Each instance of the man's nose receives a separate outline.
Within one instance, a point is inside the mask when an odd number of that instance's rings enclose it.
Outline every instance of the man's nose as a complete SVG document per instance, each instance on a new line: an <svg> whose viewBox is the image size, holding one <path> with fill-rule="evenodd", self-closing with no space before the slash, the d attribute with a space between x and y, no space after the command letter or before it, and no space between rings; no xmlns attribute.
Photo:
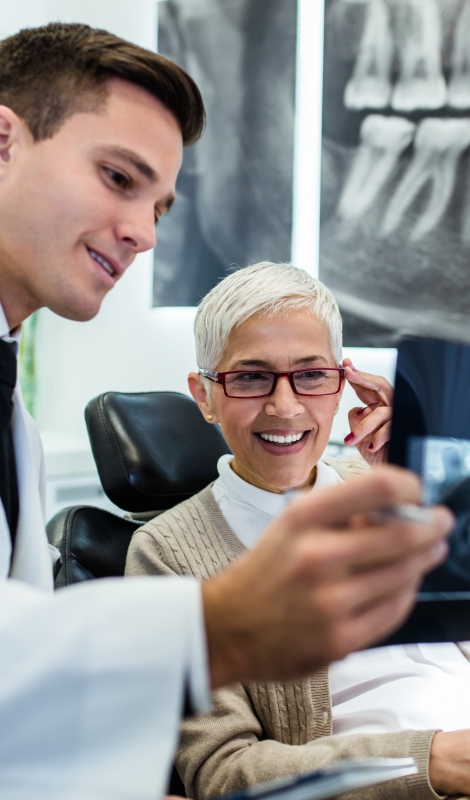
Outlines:
<svg viewBox="0 0 470 800"><path fill-rule="evenodd" d="M157 242L155 227L156 227L153 209L151 214L146 213L136 214L121 221L116 228L116 235L118 239L132 249L135 254L147 251L155 247Z"/></svg>
<svg viewBox="0 0 470 800"><path fill-rule="evenodd" d="M276 388L273 394L267 398L267 402L265 408L266 414L286 418L295 417L303 412L303 407L300 401L299 396L294 393L288 378L286 376L278 378Z"/></svg>

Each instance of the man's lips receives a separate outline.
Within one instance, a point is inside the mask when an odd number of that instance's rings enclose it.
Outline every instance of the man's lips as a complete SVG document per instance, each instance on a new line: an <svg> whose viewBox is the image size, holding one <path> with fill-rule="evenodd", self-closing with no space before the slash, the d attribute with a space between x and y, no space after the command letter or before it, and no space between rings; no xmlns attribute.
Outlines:
<svg viewBox="0 0 470 800"><path fill-rule="evenodd" d="M124 271L124 267L116 260L92 248L87 246L88 253L95 262L100 265L107 274L112 278L116 280Z"/></svg>

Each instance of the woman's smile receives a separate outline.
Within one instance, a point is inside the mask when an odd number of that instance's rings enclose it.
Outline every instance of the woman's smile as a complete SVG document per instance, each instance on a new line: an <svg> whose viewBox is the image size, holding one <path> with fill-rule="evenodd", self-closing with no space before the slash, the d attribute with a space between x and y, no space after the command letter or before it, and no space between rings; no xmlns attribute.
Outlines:
<svg viewBox="0 0 470 800"><path fill-rule="evenodd" d="M267 452L275 456L288 456L298 454L306 446L312 430L295 430L275 429L273 430L253 433L257 441L262 448Z"/></svg>

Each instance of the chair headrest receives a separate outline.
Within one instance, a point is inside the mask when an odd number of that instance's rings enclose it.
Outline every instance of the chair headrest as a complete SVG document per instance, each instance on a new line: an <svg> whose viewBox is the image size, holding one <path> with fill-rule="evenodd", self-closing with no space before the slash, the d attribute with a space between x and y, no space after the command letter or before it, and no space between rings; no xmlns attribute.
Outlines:
<svg viewBox="0 0 470 800"><path fill-rule="evenodd" d="M180 393L167 392L129 393L107 392L89 402L84 413L92 450L103 489L111 501L122 509L132 512L144 512L170 508L195 494L217 478L217 462L220 456L231 452L218 426L206 424L194 400Z"/></svg>

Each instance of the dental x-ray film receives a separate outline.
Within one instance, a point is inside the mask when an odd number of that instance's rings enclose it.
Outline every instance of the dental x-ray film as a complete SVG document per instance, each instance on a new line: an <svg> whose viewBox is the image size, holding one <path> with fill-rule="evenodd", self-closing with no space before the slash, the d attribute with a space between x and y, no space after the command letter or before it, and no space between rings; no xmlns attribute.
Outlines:
<svg viewBox="0 0 470 800"><path fill-rule="evenodd" d="M264 260L289 261L291 252L297 25L297 2L293 0L167 0L158 4L158 51L188 70L199 85L207 111L207 123L203 138L195 145L185 150L176 188L177 202L169 215L161 219L158 228L158 244L154 256L153 306L194 306L231 270Z"/></svg>
<svg viewBox="0 0 470 800"><path fill-rule="evenodd" d="M320 254L320 277L334 291L344 318L345 344L352 346L391 346L399 335L447 336L470 342L468 262L470 246L470 0L325 0L325 23Z"/></svg>
<svg viewBox="0 0 470 800"><path fill-rule="evenodd" d="M411 336L399 343L389 458L389 462L410 468L420 476L423 488L423 501L425 505L443 504L450 508L457 520L449 539L449 553L446 562L426 576L420 589L418 605L403 629L393 637L395 641L460 641L470 638L470 346L465 344Z"/></svg>

